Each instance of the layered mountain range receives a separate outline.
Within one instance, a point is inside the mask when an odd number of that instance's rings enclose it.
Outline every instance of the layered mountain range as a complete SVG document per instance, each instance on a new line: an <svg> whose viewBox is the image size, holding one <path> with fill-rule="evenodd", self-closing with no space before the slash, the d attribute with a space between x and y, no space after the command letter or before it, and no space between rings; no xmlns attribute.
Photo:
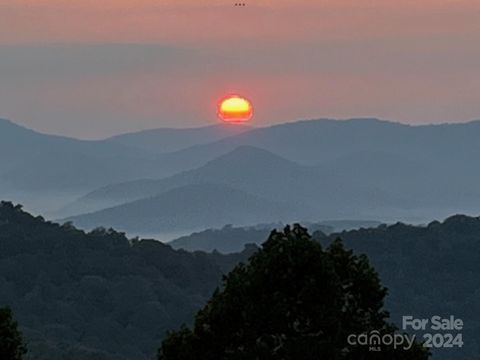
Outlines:
<svg viewBox="0 0 480 360"><path fill-rule="evenodd" d="M3 166L0 172L0 189L8 199L24 202L27 209L88 228L113 226L129 233L157 234L197 230L229 224L244 225L276 221L318 221L342 219L371 219L386 222L399 219L419 223L458 212L473 214L478 213L480 169L476 164L480 151L480 122L453 124L412 126L374 119L352 119L343 121L323 119L301 121L260 128L239 127L218 125L195 129L155 129L94 141L87 141L43 134L19 126L5 120L0 121L0 155Z"/></svg>

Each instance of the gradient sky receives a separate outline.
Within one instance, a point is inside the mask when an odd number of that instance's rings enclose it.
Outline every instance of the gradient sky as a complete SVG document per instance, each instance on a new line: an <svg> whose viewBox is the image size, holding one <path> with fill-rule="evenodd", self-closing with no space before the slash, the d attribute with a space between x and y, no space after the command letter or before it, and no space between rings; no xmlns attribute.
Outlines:
<svg viewBox="0 0 480 360"><path fill-rule="evenodd" d="M480 0L290 0L245 0L246 7L234 7L235 0L170 0L0 0L0 116L41 131L85 138L98 138L123 132L150 128L199 126L216 122L215 109L217 99L229 92L238 92L252 99L255 108L253 124L262 125L305 118L370 116L411 123L459 122L480 118Z"/></svg>

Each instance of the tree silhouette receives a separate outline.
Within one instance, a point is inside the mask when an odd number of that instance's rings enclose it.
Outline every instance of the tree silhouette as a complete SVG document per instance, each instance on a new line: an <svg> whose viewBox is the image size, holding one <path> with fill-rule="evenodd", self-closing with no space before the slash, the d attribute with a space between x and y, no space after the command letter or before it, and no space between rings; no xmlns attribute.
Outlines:
<svg viewBox="0 0 480 360"><path fill-rule="evenodd" d="M229 360L274 359L296 360L343 359L428 359L428 353L418 344L408 351L385 347L380 352L370 352L368 348L349 345L347 339L349 335L376 330L392 334L396 329L387 322L388 314L383 308L383 299L388 291L381 285L378 275L370 265L366 256L357 256L345 248L340 240L333 242L325 251L320 244L312 240L306 229L296 225L292 228L286 227L283 232L274 231L256 254L251 257L247 265L240 264L225 277L223 288L216 291L206 306L197 313L193 329L185 327L176 332L170 333L163 342L158 354L158 360L191 360L195 359L210 360L225 359Z"/></svg>
<svg viewBox="0 0 480 360"><path fill-rule="evenodd" d="M17 328L17 324L13 317L12 312L10 308L0 308L0 359L11 360L21 360L23 356L27 351L22 338L21 334Z"/></svg>

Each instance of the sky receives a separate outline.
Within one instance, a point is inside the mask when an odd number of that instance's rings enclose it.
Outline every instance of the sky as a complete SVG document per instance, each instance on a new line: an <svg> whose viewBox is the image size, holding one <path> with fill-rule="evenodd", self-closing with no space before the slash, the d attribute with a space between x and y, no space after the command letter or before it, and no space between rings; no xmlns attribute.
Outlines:
<svg viewBox="0 0 480 360"><path fill-rule="evenodd" d="M253 102L255 114L251 125L258 126L310 118L374 117L413 124L469 121L480 118L480 45L480 0L244 0L245 7L234 6L236 0L0 0L0 116L39 131L82 138L101 138L120 133L158 127L195 127L217 123L216 108L218 99L231 92L245 96Z"/></svg>

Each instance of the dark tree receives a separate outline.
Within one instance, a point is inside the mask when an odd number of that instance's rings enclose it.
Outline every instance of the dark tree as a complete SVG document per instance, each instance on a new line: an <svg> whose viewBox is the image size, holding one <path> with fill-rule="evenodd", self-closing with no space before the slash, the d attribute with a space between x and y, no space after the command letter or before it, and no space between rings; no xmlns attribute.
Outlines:
<svg viewBox="0 0 480 360"><path fill-rule="evenodd" d="M193 329L185 328L169 334L163 342L158 355L159 360L191 360L195 359L210 360L225 359L229 360L276 359L306 360L330 359L428 359L428 354L417 343L410 351L385 348L378 352L370 352L368 348L348 345L347 339L350 334L357 334L377 330L384 334L394 332L395 328L387 323L388 313L383 310L383 300L387 291L381 284L378 275L370 265L366 256L357 256L344 248L340 240L333 242L325 251L320 244L312 240L305 228L295 225L293 229L285 228L284 232L272 232L269 238L249 261L248 265L239 265L225 277L223 288L216 291L210 301L196 316Z"/></svg>
<svg viewBox="0 0 480 360"><path fill-rule="evenodd" d="M20 360L27 351L22 338L21 334L18 329L16 321L13 318L10 308L0 308L0 359L11 360Z"/></svg>

